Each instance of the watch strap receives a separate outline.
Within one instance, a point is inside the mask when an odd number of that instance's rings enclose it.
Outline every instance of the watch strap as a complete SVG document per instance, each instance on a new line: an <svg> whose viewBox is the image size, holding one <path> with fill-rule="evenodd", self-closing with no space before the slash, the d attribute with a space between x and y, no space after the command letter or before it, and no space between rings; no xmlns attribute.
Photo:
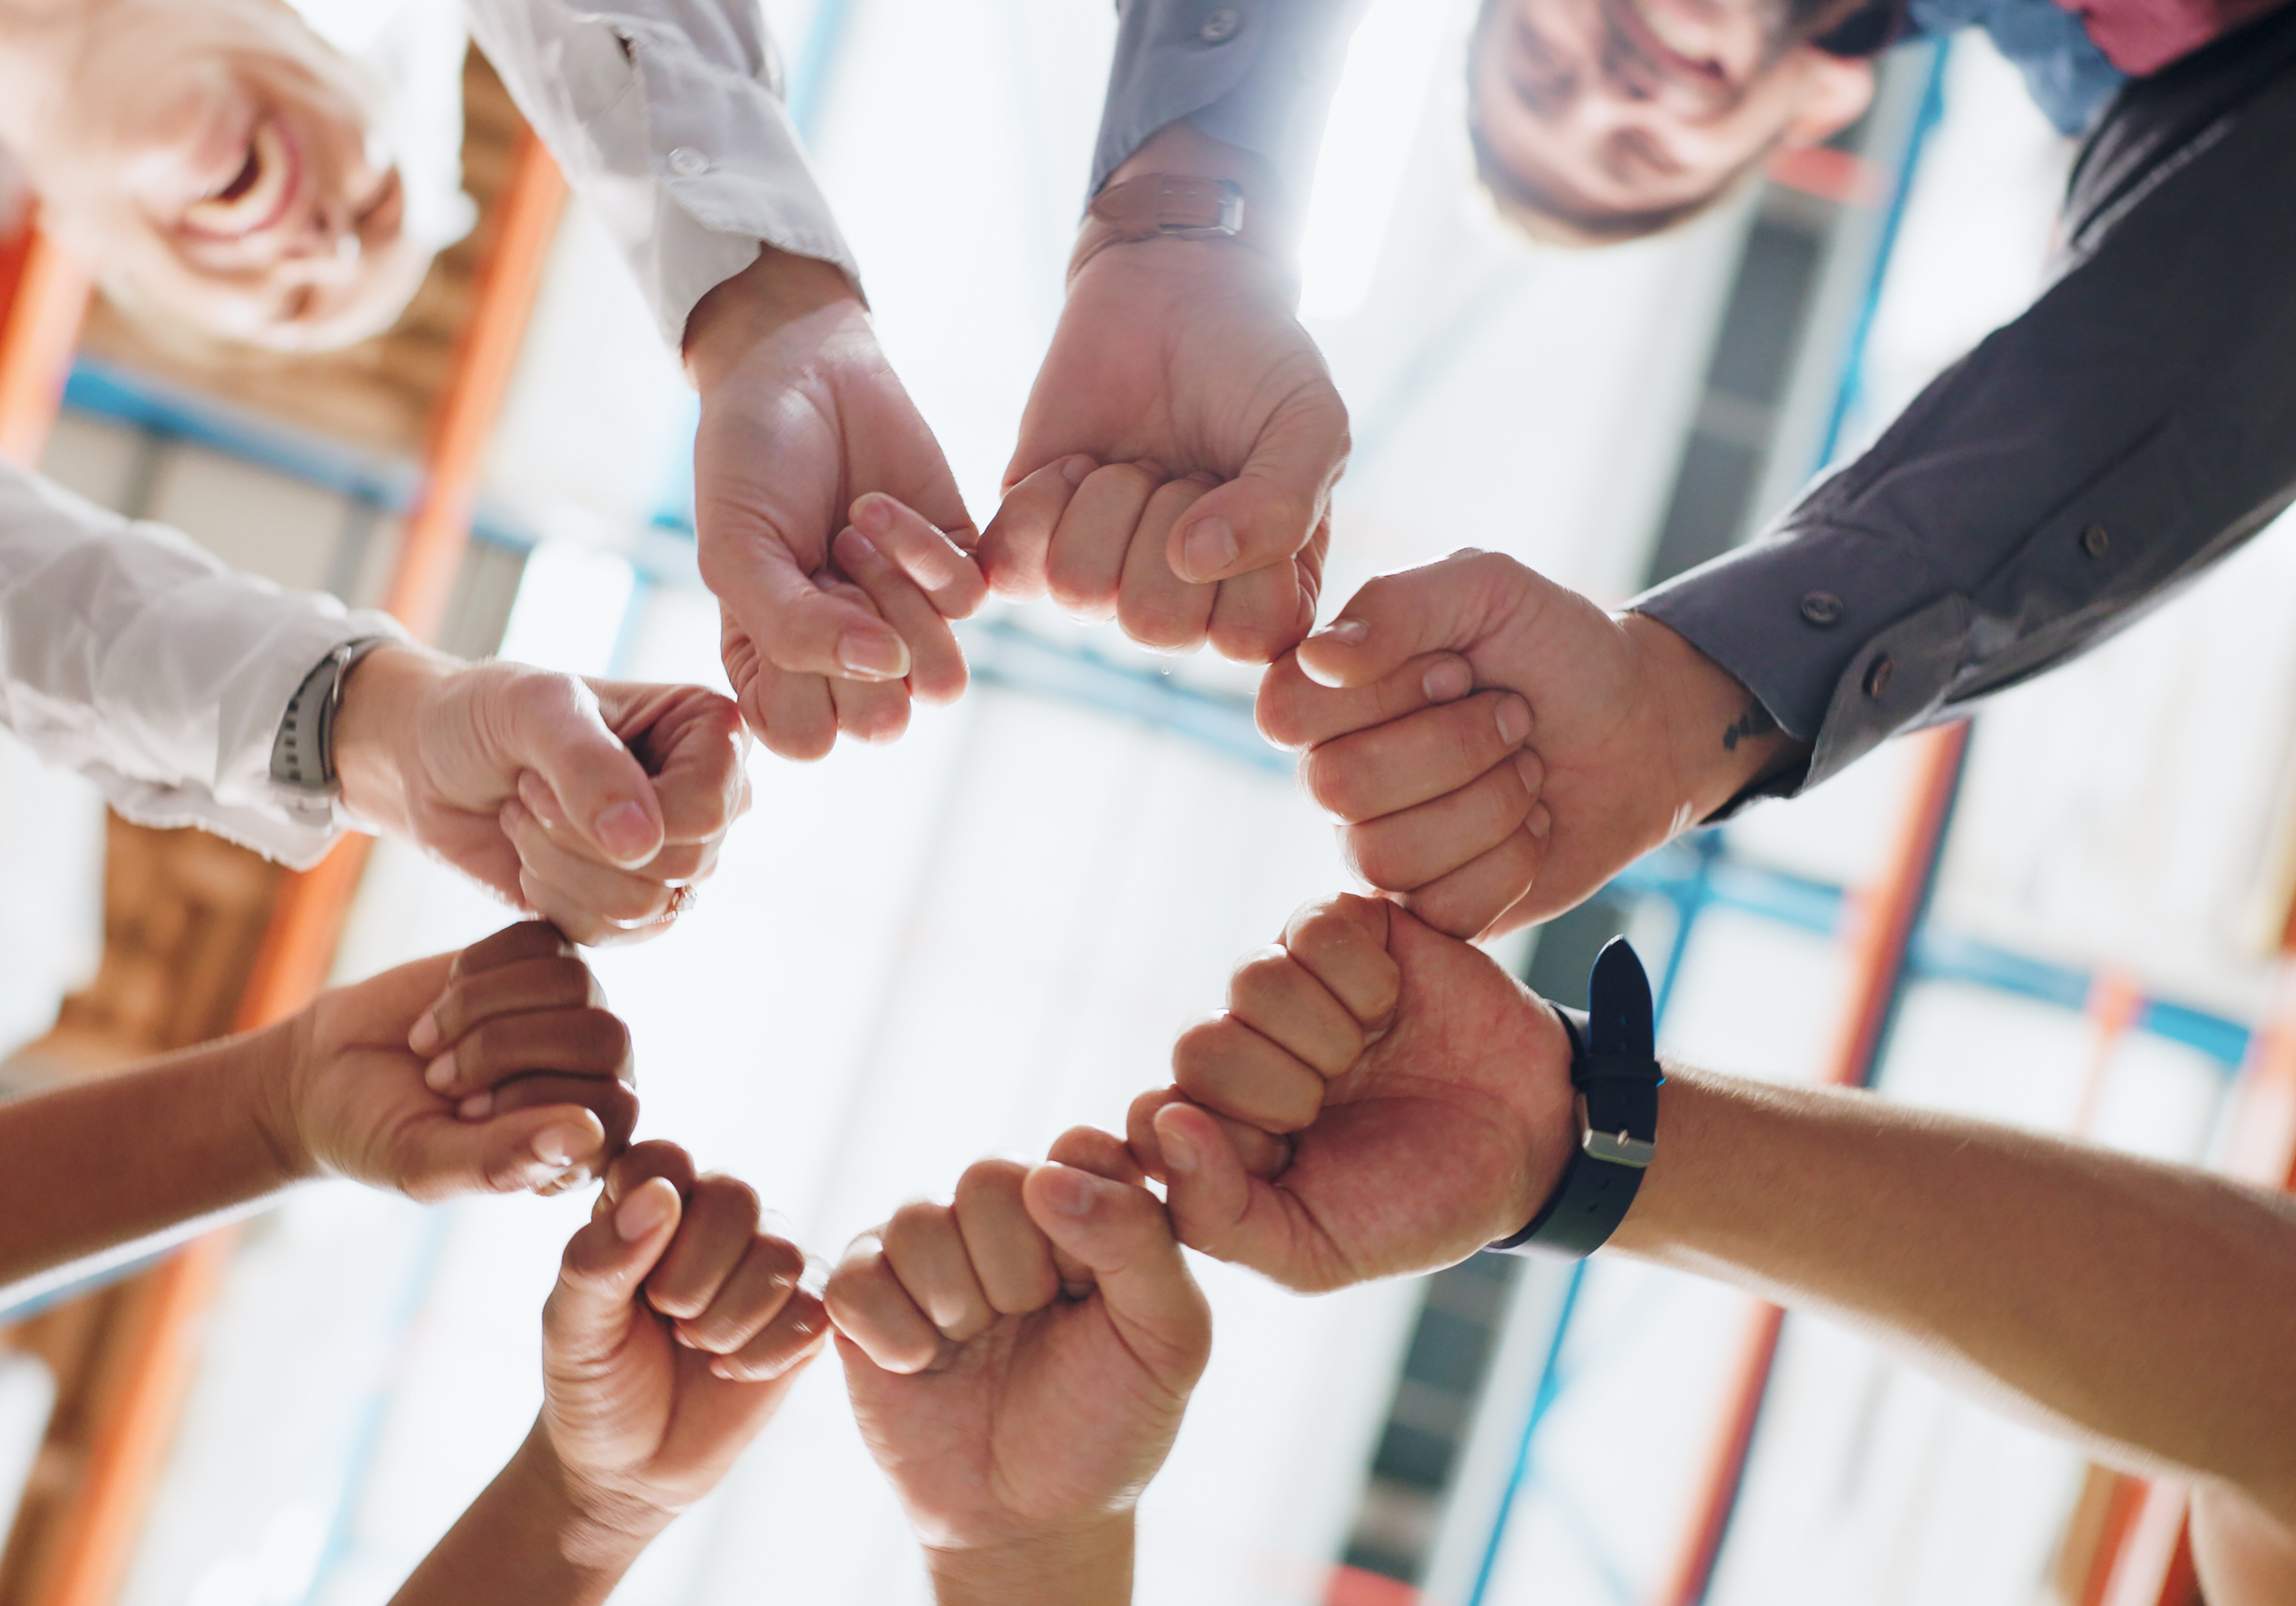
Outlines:
<svg viewBox="0 0 2296 1606"><path fill-rule="evenodd" d="M1487 1247L1509 1253L1538 1250L1583 1258L1606 1241L1631 1207L1645 1169L1655 1155L1658 1089L1665 1078L1654 1054L1654 1016L1648 980L1637 956L1623 938L1614 938L1599 955L1591 977L1587 1012L1556 1009L1570 1043L1578 1143L1550 1196L1523 1229Z"/></svg>
<svg viewBox="0 0 2296 1606"><path fill-rule="evenodd" d="M1232 181L1188 176L1151 173L1111 184L1095 195L1087 209L1090 216L1111 227L1119 240L1136 241L1162 235L1234 237L1242 234L1247 207L1242 187Z"/></svg>
<svg viewBox="0 0 2296 1606"><path fill-rule="evenodd" d="M1071 279L1096 255L1111 246L1163 237L1186 239L1231 239L1247 246L1257 245L1265 229L1240 184L1231 180L1150 172L1108 185L1093 198L1086 212L1104 229L1081 242L1068 268Z"/></svg>
<svg viewBox="0 0 2296 1606"><path fill-rule="evenodd" d="M304 677L291 696L275 733L269 766L271 780L284 788L317 796L334 796L340 784L333 760L334 725L340 709L343 685L352 667L368 652L394 640L388 635L360 637L336 644Z"/></svg>

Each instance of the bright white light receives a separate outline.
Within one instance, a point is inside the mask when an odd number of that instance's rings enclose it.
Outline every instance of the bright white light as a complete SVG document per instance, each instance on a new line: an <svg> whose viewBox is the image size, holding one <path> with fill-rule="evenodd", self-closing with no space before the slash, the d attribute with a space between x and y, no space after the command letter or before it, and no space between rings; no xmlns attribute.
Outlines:
<svg viewBox="0 0 2296 1606"><path fill-rule="evenodd" d="M1374 0L1353 37L1334 99L1313 186L1302 247L1302 313L1308 316L1334 319L1353 315L1367 298L1401 188L1413 140L1438 62L1451 35L1447 8L1429 5L1426 0Z"/></svg>
<svg viewBox="0 0 2296 1606"><path fill-rule="evenodd" d="M636 572L625 557L562 538L541 542L529 558L497 655L503 659L575 674L595 676L608 672L636 587Z"/></svg>

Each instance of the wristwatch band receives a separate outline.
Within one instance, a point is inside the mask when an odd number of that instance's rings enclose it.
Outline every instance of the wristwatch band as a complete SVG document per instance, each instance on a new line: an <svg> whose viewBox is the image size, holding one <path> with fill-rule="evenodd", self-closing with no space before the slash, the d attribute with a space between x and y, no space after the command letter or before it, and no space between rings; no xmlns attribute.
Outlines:
<svg viewBox="0 0 2296 1606"><path fill-rule="evenodd" d="M1571 1045L1579 1144L1547 1200L1521 1231L1487 1247L1513 1253L1538 1250L1583 1258L1606 1241L1631 1207L1645 1169L1655 1156L1658 1094L1664 1075L1655 1058L1652 1001L1646 975L1632 947L1621 938L1605 946L1592 970L1587 1012L1557 1008Z"/></svg>
<svg viewBox="0 0 2296 1606"><path fill-rule="evenodd" d="M333 796L340 787L333 759L334 725L340 706L343 684L352 666L368 652L392 641L389 635L360 637L336 645L307 674L290 701L275 733L269 767L272 781L286 788L316 795Z"/></svg>
<svg viewBox="0 0 2296 1606"><path fill-rule="evenodd" d="M1111 245L1162 237L1192 239L1230 238L1248 244L1246 198L1240 185L1231 181L1179 175L1144 174L1108 186L1093 198L1086 213L1111 229L1070 262L1070 277L1095 255Z"/></svg>

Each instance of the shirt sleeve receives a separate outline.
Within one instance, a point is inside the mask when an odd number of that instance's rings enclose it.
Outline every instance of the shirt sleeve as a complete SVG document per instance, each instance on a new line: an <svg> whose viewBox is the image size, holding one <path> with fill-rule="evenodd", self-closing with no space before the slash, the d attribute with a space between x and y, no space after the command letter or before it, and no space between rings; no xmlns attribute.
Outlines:
<svg viewBox="0 0 2296 1606"><path fill-rule="evenodd" d="M268 774L273 741L292 693L333 647L355 638L406 635L387 614L348 611L332 596L285 592L266 581L230 570L181 534L160 525L127 520L24 472L0 466L0 721L48 761L87 774L124 816L152 826L199 825L300 869L316 863L348 823L335 803L273 783Z"/></svg>
<svg viewBox="0 0 2296 1606"><path fill-rule="evenodd" d="M2296 258L2296 209L2254 204L2296 182L2296 10L2242 53L2211 52L2123 94L2085 149L2073 178L2060 275L2036 304L1933 382L1864 456L1824 479L1759 541L1658 587L1629 605L1667 624L1742 682L1788 733L1814 744L1807 769L1760 789L1787 794L1825 779L1898 731L1960 717L1975 700L2055 666L2122 629L2266 526L2296 496L2296 299L2286 294L2286 265Z"/></svg>
<svg viewBox="0 0 2296 1606"><path fill-rule="evenodd" d="M836 264L858 287L858 269L808 164L783 97L778 63L754 0L627 0L610 8L584 7L563 0L467 0L472 34L574 189L595 210L627 257L668 342L681 343L688 315L702 295L755 260L760 243Z"/></svg>
<svg viewBox="0 0 2296 1606"><path fill-rule="evenodd" d="M1315 159L1347 43L1365 0L1119 0L1119 29L1088 193L1096 194L1114 170L1160 128L1185 119L1212 137L1257 152L1273 163L1290 193L1303 203L1313 177Z"/></svg>

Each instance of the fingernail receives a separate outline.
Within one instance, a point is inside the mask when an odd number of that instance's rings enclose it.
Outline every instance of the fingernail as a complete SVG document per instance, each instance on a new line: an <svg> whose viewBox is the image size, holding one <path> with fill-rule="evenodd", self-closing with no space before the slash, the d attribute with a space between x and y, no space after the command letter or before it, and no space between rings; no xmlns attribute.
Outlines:
<svg viewBox="0 0 2296 1606"><path fill-rule="evenodd" d="M1464 694L1472 686L1472 672L1463 660L1447 657L1430 668L1422 680L1423 693L1431 702L1446 702Z"/></svg>
<svg viewBox="0 0 2296 1606"><path fill-rule="evenodd" d="M440 1040L441 1033L433 1012L425 1012L414 1024L408 1034L407 1041L410 1051L419 1055L428 1055L433 1052Z"/></svg>
<svg viewBox="0 0 2296 1606"><path fill-rule="evenodd" d="M673 1338L679 1346L691 1349L698 1349L701 1346L689 1335L682 1325L673 1327Z"/></svg>
<svg viewBox="0 0 2296 1606"><path fill-rule="evenodd" d="M906 649L898 638L874 631L855 630L840 638L837 656L841 666L856 679L887 680L905 676L908 668Z"/></svg>
<svg viewBox="0 0 2296 1606"><path fill-rule="evenodd" d="M851 520L857 529L869 535L883 535L890 529L893 522L893 512L889 498L873 494L862 498L854 504Z"/></svg>
<svg viewBox="0 0 2296 1606"><path fill-rule="evenodd" d="M583 1127L570 1126L548 1127L531 1141L531 1151L536 1158L546 1165L562 1167L570 1163L576 1152L589 1143L591 1135Z"/></svg>
<svg viewBox="0 0 2296 1606"><path fill-rule="evenodd" d="M1518 698L1508 697L1501 700L1496 713L1496 729L1503 744L1510 749L1521 742L1529 733L1531 726L1531 715L1527 704Z"/></svg>
<svg viewBox="0 0 2296 1606"><path fill-rule="evenodd" d="M653 1233L669 1218L677 1200L672 1186L653 1186L651 1183L634 1191L615 1211L614 1223L617 1234L626 1241L636 1242Z"/></svg>
<svg viewBox="0 0 2296 1606"><path fill-rule="evenodd" d="M1088 456L1080 455L1068 458L1062 465L1062 474L1072 486L1078 485L1094 471L1097 465L1095 460Z"/></svg>
<svg viewBox="0 0 2296 1606"><path fill-rule="evenodd" d="M880 555L878 547L857 528L849 527L839 536L835 544L838 548L850 554L847 565L849 569L857 564L878 559Z"/></svg>
<svg viewBox="0 0 2296 1606"><path fill-rule="evenodd" d="M1310 641L1325 641L1345 645L1358 645L1368 637L1368 627L1364 621L1342 616L1309 637Z"/></svg>
<svg viewBox="0 0 2296 1606"><path fill-rule="evenodd" d="M469 1095L456 1106L457 1118L466 1120L479 1120L486 1118L492 1111L495 1102L495 1094L491 1089Z"/></svg>
<svg viewBox="0 0 2296 1606"><path fill-rule="evenodd" d="M1044 1192L1047 1204L1064 1216L1081 1217L1090 1213L1095 1201L1092 1190L1082 1174L1070 1168L1056 1166L1049 1168Z"/></svg>
<svg viewBox="0 0 2296 1606"><path fill-rule="evenodd" d="M431 1060L424 1070L424 1083L434 1091L442 1092L452 1084L455 1071L455 1051L450 1050Z"/></svg>
<svg viewBox="0 0 2296 1606"><path fill-rule="evenodd" d="M1183 560L1188 572L1182 578L1198 582L1208 580L1235 561L1239 549L1234 532L1225 520L1209 517L1197 522L1189 531L1183 543Z"/></svg>
<svg viewBox="0 0 2296 1606"><path fill-rule="evenodd" d="M626 799L607 808L597 816L593 828L597 842L618 858L627 861L652 856L656 832L644 806L634 799Z"/></svg>
<svg viewBox="0 0 2296 1606"><path fill-rule="evenodd" d="M1546 806L1539 803L1532 807L1526 819L1526 825L1534 837L1542 840L1546 839L1551 832L1551 815Z"/></svg>
<svg viewBox="0 0 2296 1606"><path fill-rule="evenodd" d="M1544 763L1535 751L1526 750L1518 755L1515 760L1519 774L1528 790L1535 794L1544 783Z"/></svg>
<svg viewBox="0 0 2296 1606"><path fill-rule="evenodd" d="M1182 1133L1160 1127L1157 1134L1159 1144L1167 1170L1185 1175L1193 1175L1198 1168L1199 1159L1192 1138Z"/></svg>

